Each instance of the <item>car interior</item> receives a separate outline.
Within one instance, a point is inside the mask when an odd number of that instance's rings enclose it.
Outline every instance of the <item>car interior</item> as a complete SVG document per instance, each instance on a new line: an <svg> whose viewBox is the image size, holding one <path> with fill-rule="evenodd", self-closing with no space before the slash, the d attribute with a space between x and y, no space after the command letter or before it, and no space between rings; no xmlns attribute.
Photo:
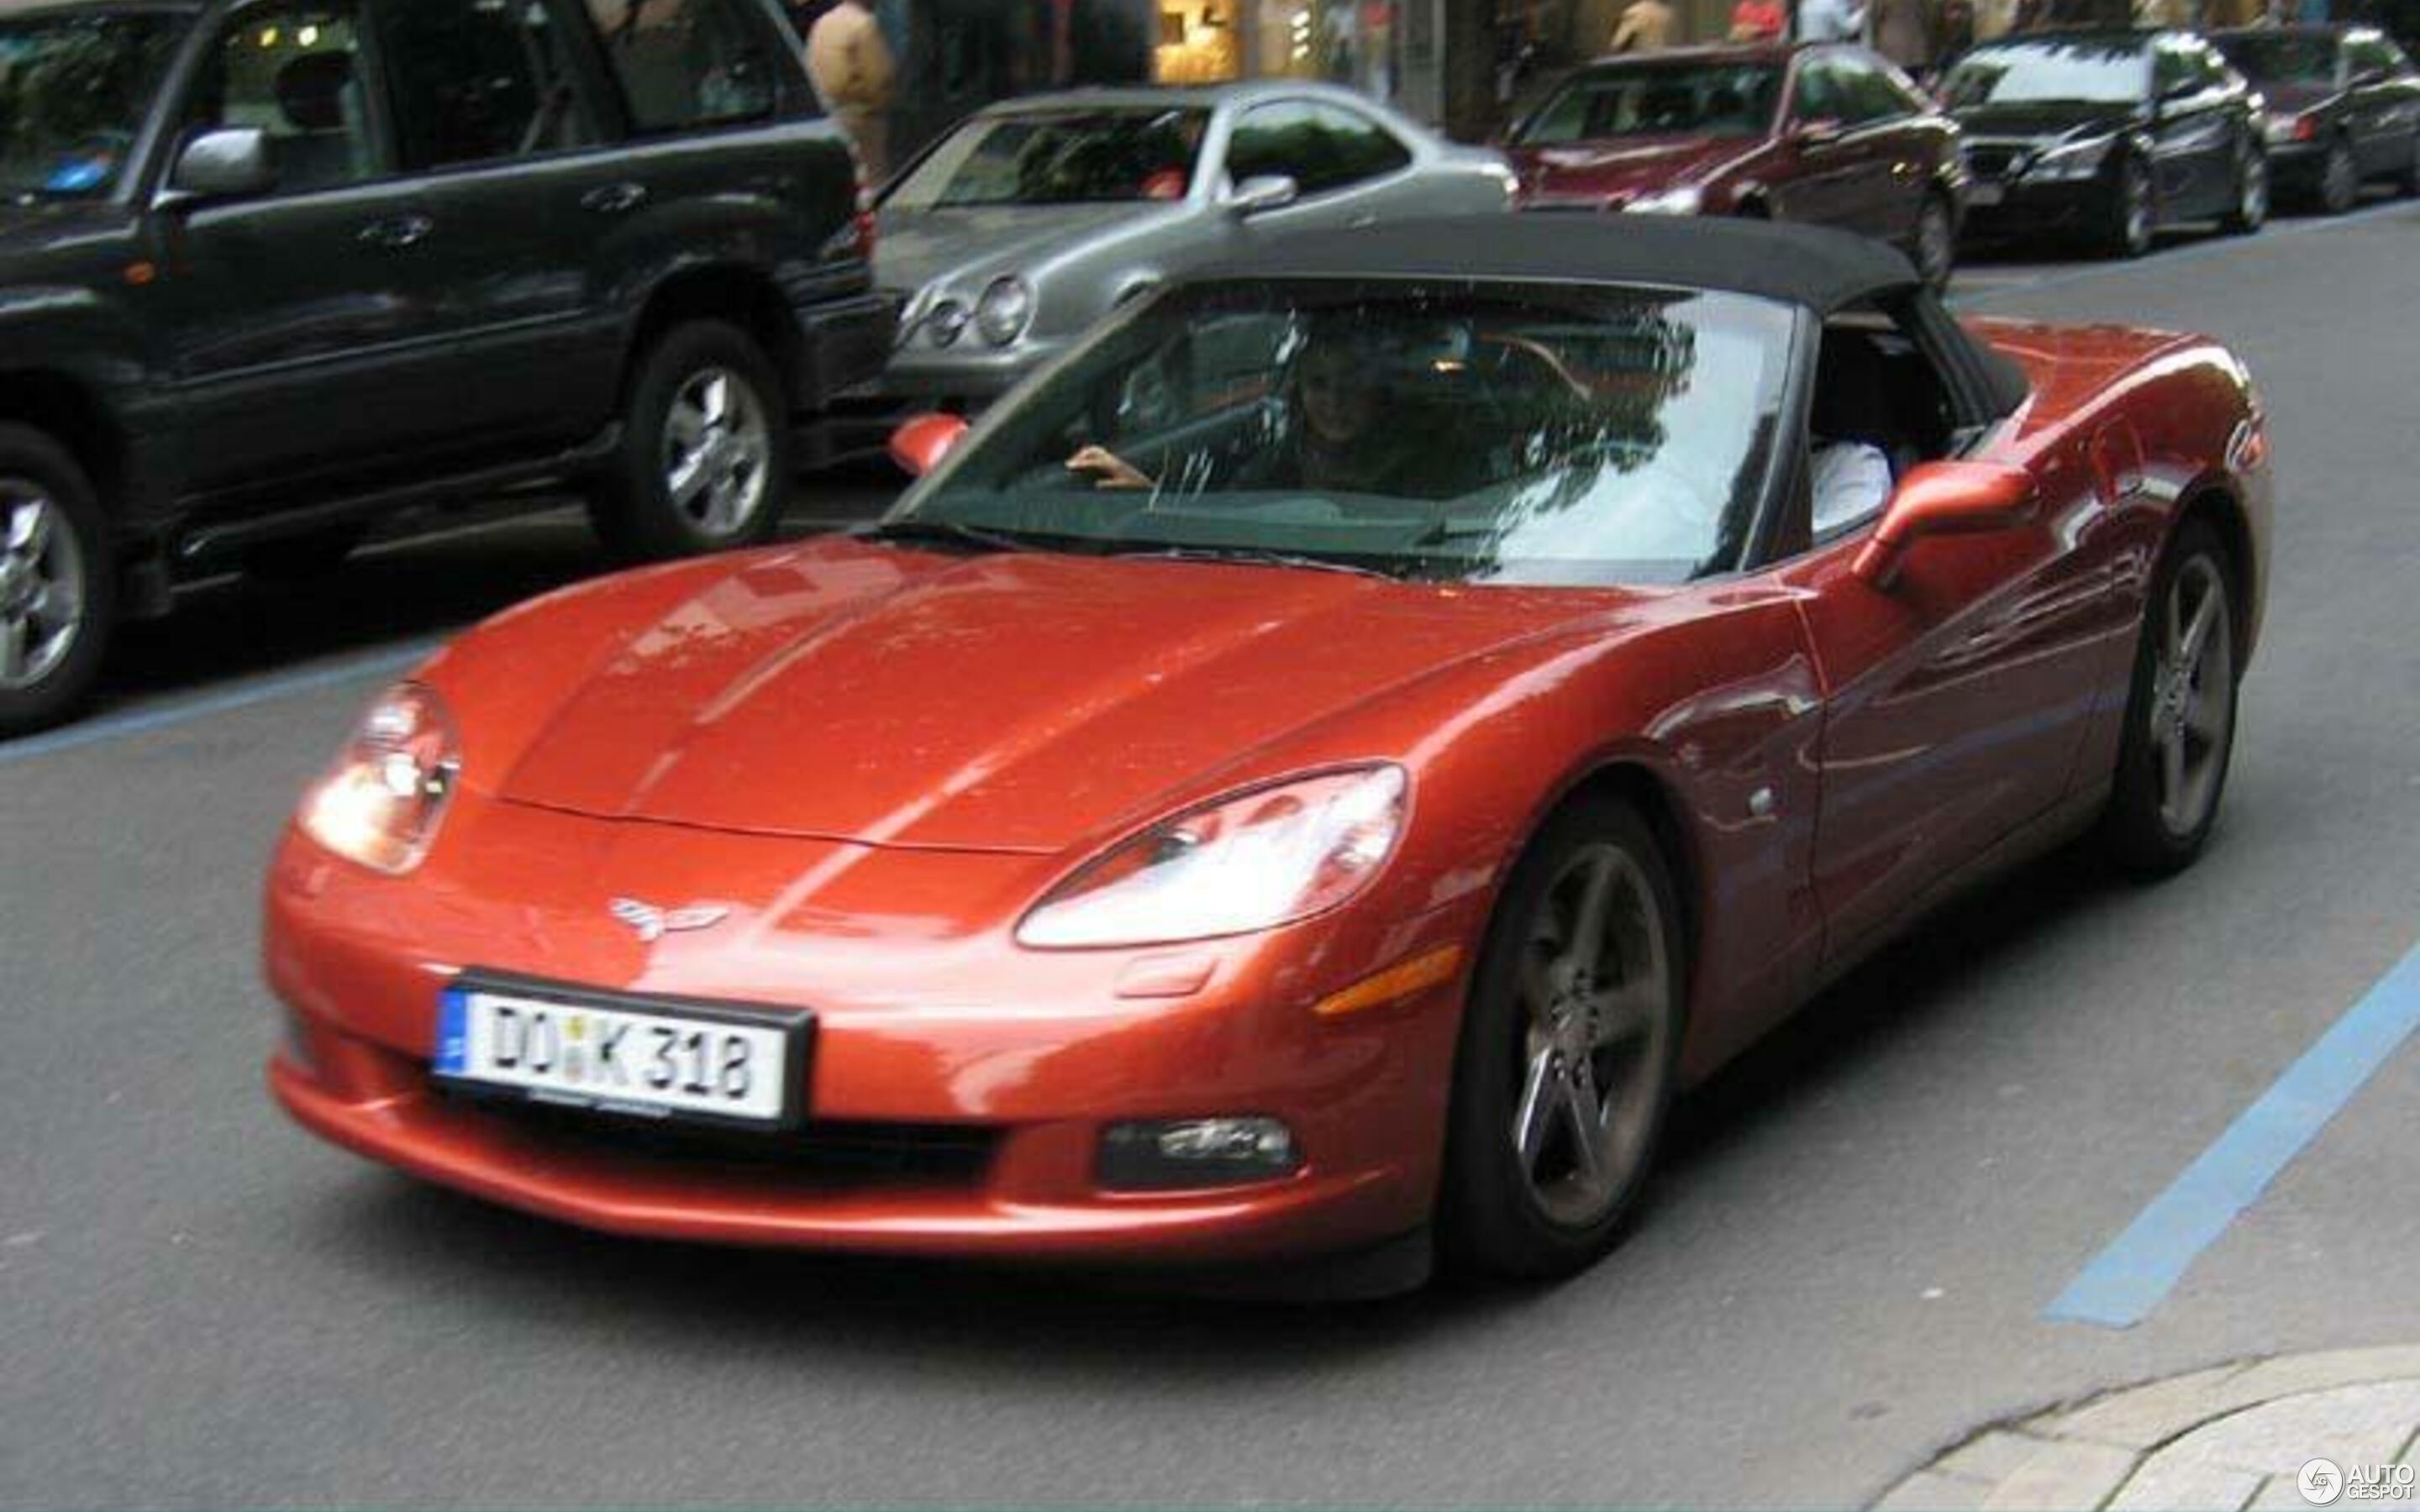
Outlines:
<svg viewBox="0 0 2420 1512"><path fill-rule="evenodd" d="M1931 358L1889 313L1870 305L1838 314L1827 320L1822 335L1808 416L1809 456L1819 456L1827 447L1867 447L1878 454L1893 487L1919 462L1948 456L1956 443L1956 415L1950 393ZM1888 489L1868 489L1811 499L1805 543L1831 538L1872 517L1887 500Z"/></svg>

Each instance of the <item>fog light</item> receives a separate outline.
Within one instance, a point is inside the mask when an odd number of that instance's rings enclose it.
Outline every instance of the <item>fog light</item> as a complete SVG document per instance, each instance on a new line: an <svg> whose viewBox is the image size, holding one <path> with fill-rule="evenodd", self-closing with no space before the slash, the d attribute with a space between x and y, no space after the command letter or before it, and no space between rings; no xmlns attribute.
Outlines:
<svg viewBox="0 0 2420 1512"><path fill-rule="evenodd" d="M1292 1134L1280 1120L1264 1117L1220 1117L1116 1124L1106 1131L1100 1153L1099 1178L1102 1187L1114 1190L1169 1190L1255 1181L1291 1174L1301 1162Z"/></svg>

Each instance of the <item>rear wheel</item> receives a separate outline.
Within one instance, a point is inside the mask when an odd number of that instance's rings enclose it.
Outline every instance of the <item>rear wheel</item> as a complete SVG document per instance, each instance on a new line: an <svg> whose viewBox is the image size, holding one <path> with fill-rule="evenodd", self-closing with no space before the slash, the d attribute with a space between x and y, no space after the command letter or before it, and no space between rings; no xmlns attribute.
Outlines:
<svg viewBox="0 0 2420 1512"><path fill-rule="evenodd" d="M1576 802L1549 822L1513 872L1488 935L1465 1013L1450 1106L1438 1234L1446 1258L1466 1271L1500 1276L1550 1276L1578 1270L1611 1247L1645 1180L1671 1098L1685 1000L1685 959L1674 878L1652 830L1629 805L1608 797Z"/></svg>
<svg viewBox="0 0 2420 1512"><path fill-rule="evenodd" d="M70 454L43 434L21 425L0 424L0 734L20 733L53 723L70 714L89 690L100 670L114 614L115 573L98 500L85 473Z"/></svg>
<svg viewBox="0 0 2420 1512"><path fill-rule="evenodd" d="M641 358L626 401L620 447L599 478L590 517L610 549L629 560L665 559L757 544L770 537L788 501L790 452L784 391L772 363L744 332L720 321L699 321L675 327L659 336Z"/></svg>
<svg viewBox="0 0 2420 1512"><path fill-rule="evenodd" d="M2226 550L2208 524L2195 519L2179 530L2157 578L2141 630L2111 801L2103 821L2103 838L2118 860L2133 869L2156 875L2181 869L2199 856L2216 818L2231 758L2238 694L2234 566Z"/></svg>
<svg viewBox="0 0 2420 1512"><path fill-rule="evenodd" d="M2150 174L2140 159L2130 156L2120 164L2103 236L2103 249L2111 255L2127 258L2140 257L2151 249L2156 226L2155 198Z"/></svg>
<svg viewBox="0 0 2420 1512"><path fill-rule="evenodd" d="M2360 179L2354 154L2349 142L2339 137L2331 142L2322 162L2319 189L2320 208L2331 215L2344 214L2353 208L2359 198Z"/></svg>
<svg viewBox="0 0 2420 1512"><path fill-rule="evenodd" d="M2270 205L2270 177L2265 152L2247 141L2239 144L2231 206L2222 219L2222 228L2230 235L2245 235L2258 231L2267 221Z"/></svg>
<svg viewBox="0 0 2420 1512"><path fill-rule="evenodd" d="M1938 193L1927 193L1919 207L1914 233L1913 259L1920 275L1928 285L1937 291L1947 288L1955 268L1956 234L1954 222L1947 203Z"/></svg>

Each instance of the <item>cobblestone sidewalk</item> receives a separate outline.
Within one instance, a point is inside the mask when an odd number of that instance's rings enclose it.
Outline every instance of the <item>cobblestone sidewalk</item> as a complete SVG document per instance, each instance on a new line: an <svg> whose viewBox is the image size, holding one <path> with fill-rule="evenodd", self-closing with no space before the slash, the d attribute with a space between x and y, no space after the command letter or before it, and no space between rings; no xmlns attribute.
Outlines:
<svg viewBox="0 0 2420 1512"><path fill-rule="evenodd" d="M2406 1490L2398 1502L2368 1497L2341 1482L2360 1469L2420 1462L2420 1346L2335 1351L2241 1362L2115 1392L1980 1432L1900 1482L1876 1504L1877 1512L1962 1512L1965 1509L2197 1509L2410 1506L2420 1512L2420 1491ZM2324 1501L2304 1493L2297 1477L2312 1459L2331 1460L2339 1472L2336 1494Z"/></svg>

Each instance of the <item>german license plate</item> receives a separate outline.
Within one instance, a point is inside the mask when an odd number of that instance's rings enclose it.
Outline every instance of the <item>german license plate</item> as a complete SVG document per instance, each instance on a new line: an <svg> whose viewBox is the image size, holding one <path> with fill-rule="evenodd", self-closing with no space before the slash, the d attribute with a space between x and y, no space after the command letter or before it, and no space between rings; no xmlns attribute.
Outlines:
<svg viewBox="0 0 2420 1512"><path fill-rule="evenodd" d="M1976 180L1969 183L1966 201L1970 207L1989 208L2001 204L2005 196L2005 187L1997 181Z"/></svg>
<svg viewBox="0 0 2420 1512"><path fill-rule="evenodd" d="M442 992L434 1079L466 1091L641 1118L781 1129L801 1119L810 1016L799 1012L675 999L628 997L568 987L466 976Z"/></svg>

